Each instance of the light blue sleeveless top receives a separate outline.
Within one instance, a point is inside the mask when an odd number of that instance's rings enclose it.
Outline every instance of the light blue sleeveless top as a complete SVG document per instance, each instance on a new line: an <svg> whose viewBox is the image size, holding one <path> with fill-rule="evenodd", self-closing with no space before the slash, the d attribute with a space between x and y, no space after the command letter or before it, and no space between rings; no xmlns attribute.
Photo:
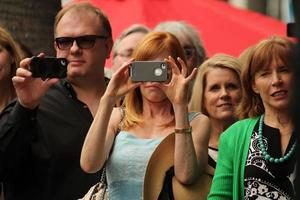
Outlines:
<svg viewBox="0 0 300 200"><path fill-rule="evenodd" d="M107 162L106 167L107 178L109 193L109 198L112 200L126 200L128 199L137 200L141 199L142 189L144 176L147 164L153 151L163 138L148 139L138 138L126 131L121 131L115 138L114 148Z"/></svg>
<svg viewBox="0 0 300 200"><path fill-rule="evenodd" d="M107 181L108 185L109 195L110 200L142 200L143 182L145 173L148 162L151 156L158 144L162 141L164 137L155 138L149 139L139 138L133 135L126 131L121 131L116 137L114 143L114 147L106 164ZM198 113L189 113L189 120L191 121Z"/></svg>

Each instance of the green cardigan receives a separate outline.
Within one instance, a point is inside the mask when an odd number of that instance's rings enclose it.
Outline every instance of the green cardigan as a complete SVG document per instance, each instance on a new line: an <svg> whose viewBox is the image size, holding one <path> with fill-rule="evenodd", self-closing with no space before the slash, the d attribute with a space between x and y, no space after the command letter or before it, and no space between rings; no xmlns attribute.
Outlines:
<svg viewBox="0 0 300 200"><path fill-rule="evenodd" d="M260 117L255 118L250 118L239 121L234 124L221 134L220 140L218 158L217 164L208 200L239 200L244 199L244 174L246 161L248 154L250 143L252 133L255 125Z"/></svg>

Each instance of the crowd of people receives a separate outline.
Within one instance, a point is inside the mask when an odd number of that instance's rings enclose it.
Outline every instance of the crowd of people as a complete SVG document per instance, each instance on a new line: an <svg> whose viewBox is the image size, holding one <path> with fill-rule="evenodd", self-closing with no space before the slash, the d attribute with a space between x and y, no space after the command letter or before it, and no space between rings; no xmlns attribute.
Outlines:
<svg viewBox="0 0 300 200"><path fill-rule="evenodd" d="M291 111L294 94L295 67L293 60L295 41L283 36L273 36L266 38L247 48L237 57L221 53L208 57L203 42L196 29L190 24L180 21L168 21L159 23L153 29L141 24L134 24L124 30L114 42L112 36L112 28L109 19L101 9L88 3L75 3L64 7L57 13L54 25L54 46L57 58L66 58L68 62L66 79L48 78L44 80L32 77L31 67L32 53L22 42L15 40L7 30L0 28L0 186L0 199L11 200L27 199L40 200L76 200L82 198L92 186L99 182L104 167L110 200L144 199L146 173L151 157L170 135L174 134L171 159L172 168L164 172L171 180L157 183L161 189L169 188L166 197L159 195L156 199L173 199L173 178L187 191L200 189L204 187L209 189L194 199L279 199L296 199L297 134ZM136 61L149 61L164 62L167 66L168 79L163 82L135 82L131 80L131 64ZM112 51L112 68L105 68L105 63ZM197 184L204 174L211 180ZM36 56L41 57L47 56L41 52Z"/></svg>

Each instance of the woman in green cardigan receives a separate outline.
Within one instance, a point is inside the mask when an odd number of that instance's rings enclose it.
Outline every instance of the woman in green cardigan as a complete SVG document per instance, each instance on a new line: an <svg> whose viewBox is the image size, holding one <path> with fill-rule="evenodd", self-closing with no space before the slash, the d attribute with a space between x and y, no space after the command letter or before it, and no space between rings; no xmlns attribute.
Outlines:
<svg viewBox="0 0 300 200"><path fill-rule="evenodd" d="M239 121L231 126L222 134L220 139L218 160L214 178L209 196L209 200L235 199L236 200L245 199L249 200L254 199L295 199L295 194L294 181L296 174L295 169L296 161L295 154L296 138L292 128L294 128L289 110L293 93L292 89L293 77L293 71L291 63L294 44L286 38L275 36L264 40L255 45L249 53L243 63L242 76L243 95L238 110L239 117L244 120Z"/></svg>

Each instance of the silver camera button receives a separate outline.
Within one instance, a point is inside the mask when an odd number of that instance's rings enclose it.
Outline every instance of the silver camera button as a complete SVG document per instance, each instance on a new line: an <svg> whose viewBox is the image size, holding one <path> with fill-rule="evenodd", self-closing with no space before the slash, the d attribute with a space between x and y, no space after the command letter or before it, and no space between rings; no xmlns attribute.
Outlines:
<svg viewBox="0 0 300 200"><path fill-rule="evenodd" d="M164 73L163 72L161 68L156 68L154 71L154 75L156 76L160 76Z"/></svg>

